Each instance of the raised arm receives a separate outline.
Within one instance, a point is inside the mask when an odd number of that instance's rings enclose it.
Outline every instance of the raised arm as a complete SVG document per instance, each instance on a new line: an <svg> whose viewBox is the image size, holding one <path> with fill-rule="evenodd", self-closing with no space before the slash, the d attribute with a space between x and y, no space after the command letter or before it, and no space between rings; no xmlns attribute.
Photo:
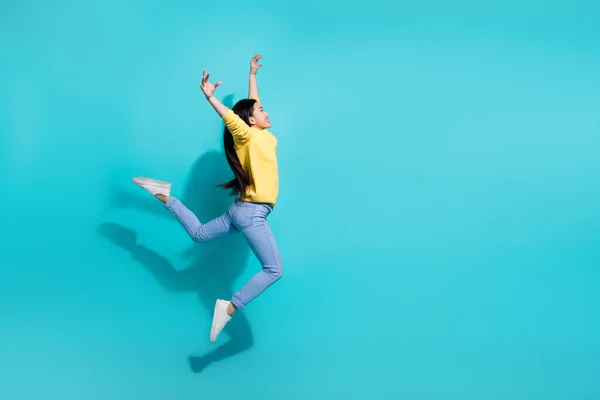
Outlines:
<svg viewBox="0 0 600 400"><path fill-rule="evenodd" d="M229 108L223 105L214 95L214 90L223 82L219 81L213 84L208 81L210 73L206 74L206 69L204 68L202 81L200 87L208 101L219 115L221 117L225 116L229 110Z"/></svg>
<svg viewBox="0 0 600 400"><path fill-rule="evenodd" d="M259 99L257 83L256 76L258 70L263 64L259 64L259 60L263 57L259 54L257 54L251 59L250 66L249 83L248 98Z"/></svg>
<svg viewBox="0 0 600 400"><path fill-rule="evenodd" d="M250 129L249 126L230 109L221 103L214 95L214 90L223 82L219 81L213 84L208 81L210 74L207 74L204 68L202 82L200 86L205 96L211 105L223 120L235 141L242 143L241 142L247 141Z"/></svg>

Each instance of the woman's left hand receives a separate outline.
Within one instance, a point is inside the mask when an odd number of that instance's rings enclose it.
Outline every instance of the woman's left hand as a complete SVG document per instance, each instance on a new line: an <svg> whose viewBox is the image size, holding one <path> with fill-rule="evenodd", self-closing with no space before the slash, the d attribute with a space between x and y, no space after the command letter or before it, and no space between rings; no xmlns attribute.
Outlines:
<svg viewBox="0 0 600 400"><path fill-rule="evenodd" d="M261 56L263 55L257 54L256 55L252 57L250 65L251 67L251 74L256 74L258 69L264 64L259 64L259 60L263 57Z"/></svg>

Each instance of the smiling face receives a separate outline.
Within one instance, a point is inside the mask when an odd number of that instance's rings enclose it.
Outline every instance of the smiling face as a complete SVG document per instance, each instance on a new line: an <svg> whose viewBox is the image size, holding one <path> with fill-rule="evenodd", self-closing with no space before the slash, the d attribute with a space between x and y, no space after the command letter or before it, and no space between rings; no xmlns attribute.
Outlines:
<svg viewBox="0 0 600 400"><path fill-rule="evenodd" d="M253 107L253 112L249 119L250 125L260 129L270 128L271 124L269 120L268 114L258 102L256 102Z"/></svg>

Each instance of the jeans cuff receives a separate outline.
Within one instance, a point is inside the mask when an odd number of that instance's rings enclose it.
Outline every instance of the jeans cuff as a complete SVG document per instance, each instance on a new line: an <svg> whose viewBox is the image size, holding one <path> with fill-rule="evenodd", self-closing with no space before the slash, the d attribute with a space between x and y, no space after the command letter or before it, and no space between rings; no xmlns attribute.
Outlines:
<svg viewBox="0 0 600 400"><path fill-rule="evenodd" d="M242 302L234 295L231 300L231 302L237 309L241 309L245 307L244 306Z"/></svg>
<svg viewBox="0 0 600 400"><path fill-rule="evenodd" d="M175 202L179 200L178 199L172 196L171 196L164 205L165 208L170 209Z"/></svg>

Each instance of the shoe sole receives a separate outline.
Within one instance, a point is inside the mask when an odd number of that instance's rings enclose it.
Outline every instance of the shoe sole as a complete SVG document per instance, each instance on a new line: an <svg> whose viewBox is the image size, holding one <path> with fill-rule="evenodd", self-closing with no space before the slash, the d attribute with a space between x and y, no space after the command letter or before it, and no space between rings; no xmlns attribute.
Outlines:
<svg viewBox="0 0 600 400"><path fill-rule="evenodd" d="M171 183L170 182L149 178L133 178L132 181L137 184L140 185L144 184L145 185L168 185Z"/></svg>
<svg viewBox="0 0 600 400"><path fill-rule="evenodd" d="M210 336L209 339L212 343L216 342L216 336L213 340L213 335L215 327L215 322L216 320L219 303L218 299L215 303L213 314L213 318L211 326Z"/></svg>

